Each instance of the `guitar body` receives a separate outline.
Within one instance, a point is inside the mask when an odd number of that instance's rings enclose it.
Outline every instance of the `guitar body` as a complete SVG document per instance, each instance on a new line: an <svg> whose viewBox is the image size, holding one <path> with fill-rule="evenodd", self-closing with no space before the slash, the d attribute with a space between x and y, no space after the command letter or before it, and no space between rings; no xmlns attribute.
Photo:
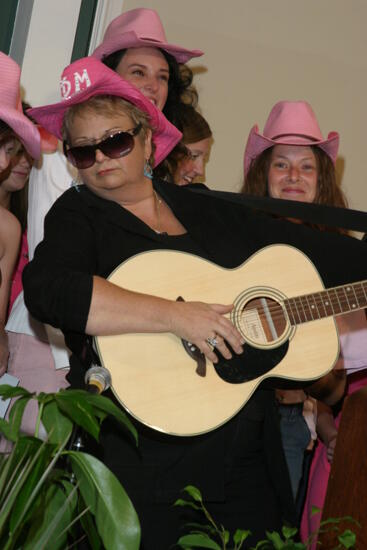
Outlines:
<svg viewBox="0 0 367 550"><path fill-rule="evenodd" d="M170 333L132 334L97 337L97 348L103 364L111 373L113 390L120 403L137 419L145 425L166 433L184 436L195 435L215 429L234 416L244 405L262 381L270 377L300 381L315 380L330 371L339 356L339 341L333 316L291 327L286 317L280 330L281 334L268 339L260 324L252 325L253 309L246 313L242 305L264 296L281 310L282 299L323 290L322 281L312 262L300 251L288 245L273 245L259 251L237 268L225 269L191 254L173 251L155 251L139 254L120 265L109 277L109 281L126 289L174 300L181 296L185 301L201 301L209 303L237 304L232 319L242 332L250 326L244 354L234 362L240 362L245 376L229 381L224 380L207 360L205 375L201 377L196 370L196 364L179 338ZM226 372L227 366L222 362L217 370ZM264 336L258 336L259 328Z"/></svg>

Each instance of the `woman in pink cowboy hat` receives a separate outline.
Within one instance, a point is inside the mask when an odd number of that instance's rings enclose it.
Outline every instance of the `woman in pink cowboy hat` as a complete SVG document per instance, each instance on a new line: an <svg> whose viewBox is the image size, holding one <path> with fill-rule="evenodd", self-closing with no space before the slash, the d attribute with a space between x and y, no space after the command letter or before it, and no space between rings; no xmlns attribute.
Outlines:
<svg viewBox="0 0 367 550"><path fill-rule="evenodd" d="M108 27L105 33L102 44L92 54L124 78L136 85L164 114L181 132L189 131L187 123L187 106L195 107L197 103L197 93L191 86L193 78L192 70L185 64L191 59L203 55L202 50L190 50L167 41L164 29L158 14L155 10L144 8L137 8L124 13L113 20ZM173 182L173 173L176 167L176 159L182 155L184 147L178 146L172 154L155 169L156 176ZM205 153L210 146L205 142Z"/></svg>
<svg viewBox="0 0 367 550"><path fill-rule="evenodd" d="M9 57L0 51L0 182L0 187L8 176L11 169L11 161L22 146L32 158L38 158L40 154L40 136L36 127L22 112L19 95L20 91L20 67ZM7 336L4 327L6 319L10 290L11 280L19 249L20 229L19 223L13 215L2 207L0 213L0 263L1 275L0 298L0 373L3 374L7 367L8 357L9 352L8 347Z"/></svg>
<svg viewBox="0 0 367 550"><path fill-rule="evenodd" d="M18 139L32 158L38 159L40 155L40 136L38 131L34 124L23 114L20 102L20 90L19 86L20 78L20 67L9 57L0 51L0 69L1 73L0 86L0 174L4 173L10 162L11 156L15 154L17 150L16 141Z"/></svg>
<svg viewBox="0 0 367 550"><path fill-rule="evenodd" d="M182 65L190 59L202 55L200 50L190 50L168 42L158 14L152 9L139 8L125 12L112 21L107 29L102 43L93 54L96 58L100 58L121 76L137 87L160 111L167 105L170 114L166 113L170 119L179 114L183 97L190 102L196 102L195 92L190 87L192 79L191 71ZM24 304L22 293L16 301L7 324L7 329L17 341L17 354L11 357L11 367L14 372L32 372L32 364L37 363L44 374L37 379L45 381L41 391L56 391L69 364L69 352L62 343L62 335L52 327L44 326L30 318ZM44 154L41 162L33 167L29 180L28 227L27 233L30 259L43 235L44 216L57 198L70 187L77 171L58 150L53 154ZM33 377L28 382L33 385L29 389L36 389L37 378ZM161 169L161 175L167 174L167 167ZM48 340L52 343L51 347L47 345Z"/></svg>
<svg viewBox="0 0 367 550"><path fill-rule="evenodd" d="M138 87L165 115L177 127L180 119L180 110L183 104L182 99L187 103L196 103L197 99L196 92L190 88L192 81L192 71L184 64L191 59L203 55L201 50L190 50L168 42L165 33L163 26L158 14L155 10L144 8L137 8L124 13L113 20L107 28L101 45L96 49L92 55L101 60L109 67Z"/></svg>
<svg viewBox="0 0 367 550"><path fill-rule="evenodd" d="M244 164L245 180L242 191L248 194L329 205L347 207L346 200L336 181L335 163L339 144L339 134L331 131L324 140L312 107L306 101L281 101L273 107L265 125L263 135L255 125L249 135L245 151ZM302 390L278 391L281 428L284 448L290 473L294 497L297 501L300 513L304 501L309 453L304 464L304 452L310 443L311 433L315 434L315 423L309 413L312 403ZM319 401L317 426L319 439L311 467L307 497L302 520L302 535L304 540L319 527L320 514L312 515L312 505L322 508L325 495L337 430L330 407ZM337 318L341 344L341 355L335 369L344 369L348 374L348 392L356 390L367 382L366 374L367 340L367 326L364 312L360 311ZM335 395L328 399L329 404L335 403L344 393L345 376L336 378ZM325 384L338 373L334 370L323 380ZM303 473L305 476L299 493L299 486ZM329 230L323 226L317 226L321 231ZM308 387L306 392L312 394L312 387ZM317 548L315 540L311 548ZM306 424L305 417L311 429Z"/></svg>
<svg viewBox="0 0 367 550"><path fill-rule="evenodd" d="M157 382L157 371L149 368L155 354L153 347L140 343L139 336L146 333L152 343L164 336L173 344L187 343L187 352L180 348L183 355L194 353L212 376L222 367L222 377L234 366L249 369L243 358L243 337L227 315L234 307L227 303L192 301L190 291L178 287L166 298L161 297L164 284L158 272L161 290L139 292L135 285L137 273L130 283L119 286L106 279L117 266L136 256L143 260L153 251L176 251L180 257L195 255L226 268L237 267L261 246L276 242L288 242L302 247L315 261L328 284L339 284L366 276L367 265L356 265L364 244L335 235L324 234L322 239L308 228L281 220L259 217L245 207L235 207L208 193L205 197L193 192L189 186L177 186L152 176L152 168L166 157L182 136L149 99L95 58L84 58L67 67L62 76L62 102L34 109L30 113L43 127L64 141L64 153L78 170L83 185L75 185L60 197L45 218L45 237L23 275L26 304L34 317L62 329L72 353L69 379L73 387L83 387L85 369L97 359L90 337L108 335L131 335L135 343L132 355L142 352L151 378L148 387L138 381L132 372L132 395L140 394L144 407L162 391L165 397L158 404L165 419L174 416L179 423L191 416L191 384L183 406L175 398L183 387L175 374L179 372L177 358L158 353L158 364L164 361L175 388ZM112 422L105 421L101 436L101 452L106 463L123 483L138 512L142 528L142 546L145 550L168 549L178 540L179 526L187 512L172 505L186 484L199 486L212 515L233 533L237 528L252 529L251 544L264 536L265 530L279 529L284 520L293 521L293 507L285 463L275 421L274 391L261 388L252 394L249 402L225 423L208 432L194 426L186 437L154 428L155 424L128 407L139 436L138 450ZM198 382L197 401L201 404L206 377L198 376L194 359L190 359L193 369L187 376ZM210 405L203 415L194 415L194 424L221 405L221 399L210 398ZM138 269L150 281L162 265L157 260L152 267ZM347 260L341 268L337 255L341 250ZM333 252L325 263L325 243ZM192 521L203 521L192 509ZM167 262L172 269L176 263Z"/></svg>

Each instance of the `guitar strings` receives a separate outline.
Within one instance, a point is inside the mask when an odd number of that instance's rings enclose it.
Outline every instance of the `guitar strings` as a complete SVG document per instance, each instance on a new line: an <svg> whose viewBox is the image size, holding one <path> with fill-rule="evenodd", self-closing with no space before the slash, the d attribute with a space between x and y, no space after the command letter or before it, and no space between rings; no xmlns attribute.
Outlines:
<svg viewBox="0 0 367 550"><path fill-rule="evenodd" d="M291 308L290 313L295 317L299 317L302 323L302 318L308 321L316 320L329 317L336 316L354 311L358 311L365 308L367 306L363 305L347 310L349 311L342 311L339 305L338 309L341 311L330 311L330 313L325 310L325 314L322 312L317 311L317 309L312 309L308 308L308 311L298 308ZM270 314L273 320L279 320L289 316L289 312L285 309L283 309L279 304L279 307L269 307ZM251 307L253 308L243 309L232 316L236 320L241 319L246 312L252 311L256 311L261 318L266 318L266 316L262 309L255 307Z"/></svg>
<svg viewBox="0 0 367 550"><path fill-rule="evenodd" d="M269 311L275 311L280 309L283 311L283 305L288 302L290 309L306 308L314 310L314 305L317 309L321 307L326 311L327 307L335 305L351 308L351 311L355 309L350 303L355 301L346 296L342 297L336 296L328 296L329 305L316 297L311 305L306 297L315 296L313 295L304 295L299 297L285 299L283 302L278 302L274 299L263 297L252 298L247 304L263 298L271 302L266 304ZM367 303L367 298L364 294L364 292L355 292L355 297L357 302L362 302L362 306L358 303L357 305L359 309L366 307ZM295 303L297 299L300 303L299 304ZM256 307L251 309L258 309Z"/></svg>
<svg viewBox="0 0 367 550"><path fill-rule="evenodd" d="M333 297L329 299L330 304L318 303L312 304L306 303L302 303L302 297L297 297L297 299L301 301L300 305L294 304L290 306L290 311L293 316L297 315L300 319L300 323L304 322L302 318L303 318L307 321L317 320L322 318L334 316L353 311L357 311L366 307L366 303L362 305L358 304L357 307L350 306L350 301L346 296L343 298L339 298ZM289 317L287 309L284 309L281 303L272 300L270 304L267 304L267 308L270 313L273 320L277 320L284 319L286 315ZM237 321L243 318L244 313L250 311L256 311L261 319L267 319L262 307L256 307L243 308L232 317ZM366 302L366 300L363 293L354 293L358 303L361 298ZM325 311L326 315L325 316L321 310L321 316L319 310L320 306ZM348 311L341 311L347 305ZM331 307L332 312L328 313L327 308ZM318 318L313 316L314 312L318 314ZM296 300L292 298L287 301ZM334 309L339 309L340 311L334 311ZM311 319L307 319L310 315ZM255 301L256 299L250 300Z"/></svg>

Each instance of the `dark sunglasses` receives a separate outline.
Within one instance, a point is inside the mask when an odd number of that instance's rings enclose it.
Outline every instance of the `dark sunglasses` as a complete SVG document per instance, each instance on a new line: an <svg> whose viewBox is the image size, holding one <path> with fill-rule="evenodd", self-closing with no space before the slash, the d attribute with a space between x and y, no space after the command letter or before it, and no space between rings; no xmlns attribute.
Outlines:
<svg viewBox="0 0 367 550"><path fill-rule="evenodd" d="M63 146L64 154L73 165L79 169L86 169L92 166L96 160L96 150L100 150L105 155L110 158L115 159L128 155L134 149L134 138L140 131L142 127L141 123L131 130L118 132L93 145L78 146L67 149L67 144L64 140Z"/></svg>

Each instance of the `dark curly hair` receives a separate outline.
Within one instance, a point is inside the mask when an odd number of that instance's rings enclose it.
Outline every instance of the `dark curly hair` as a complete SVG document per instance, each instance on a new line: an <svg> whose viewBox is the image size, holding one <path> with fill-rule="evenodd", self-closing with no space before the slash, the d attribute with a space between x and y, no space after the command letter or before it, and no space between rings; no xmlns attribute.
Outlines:
<svg viewBox="0 0 367 550"><path fill-rule="evenodd" d="M190 68L184 64L179 64L173 56L164 50L157 48L162 54L167 62L169 69L168 92L166 103L162 111L168 120L183 133L187 104L195 108L198 102L198 94L192 84L193 78L193 74ZM166 180L173 181L173 174L177 159L185 156L187 152L183 144L180 142L169 155L154 171L155 177ZM115 71L128 49L123 49L112 53L102 59L102 61L106 66Z"/></svg>
<svg viewBox="0 0 367 550"><path fill-rule="evenodd" d="M168 94L166 103L163 109L163 112L167 119L181 131L180 125L181 115L181 106L187 104L196 106L198 101L198 96L196 91L192 85L193 78L193 74L191 70L187 65L179 64L173 56L161 49L157 48L163 55L166 60L169 67ZM106 66L115 71L127 50L126 48L112 53L102 59L102 61Z"/></svg>

